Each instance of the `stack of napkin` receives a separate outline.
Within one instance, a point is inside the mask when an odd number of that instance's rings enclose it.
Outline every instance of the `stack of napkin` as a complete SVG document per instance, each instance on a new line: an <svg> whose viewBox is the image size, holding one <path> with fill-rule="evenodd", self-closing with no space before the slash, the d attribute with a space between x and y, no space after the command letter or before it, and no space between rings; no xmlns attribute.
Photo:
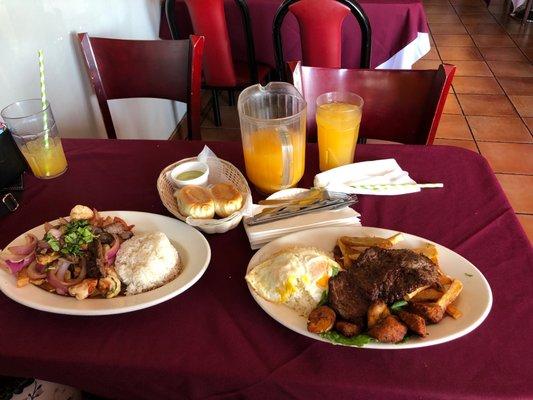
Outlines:
<svg viewBox="0 0 533 400"><path fill-rule="evenodd" d="M397 195L418 192L420 188L414 180L410 178L408 172L404 171L394 159L379 160L355 163L332 169L316 175L314 181L314 186L318 188L324 188L332 192L341 192L353 194L388 195ZM253 226L249 226L244 222L245 230L251 245L252 249L257 249L277 238L285 235L303 230L320 227L355 225L360 225L360 214L348 207L337 210L329 210L297 216L286 219ZM265 206L253 205L253 215L258 214Z"/></svg>
<svg viewBox="0 0 533 400"><path fill-rule="evenodd" d="M244 227L252 249L257 249L277 238L292 233L308 229L320 227L342 226L351 225L360 225L359 213L349 207L345 207L337 210L331 210L319 211L312 213L300 215L285 219L252 226L247 225L245 220ZM253 204L253 215L257 214L264 208L269 206L262 206Z"/></svg>

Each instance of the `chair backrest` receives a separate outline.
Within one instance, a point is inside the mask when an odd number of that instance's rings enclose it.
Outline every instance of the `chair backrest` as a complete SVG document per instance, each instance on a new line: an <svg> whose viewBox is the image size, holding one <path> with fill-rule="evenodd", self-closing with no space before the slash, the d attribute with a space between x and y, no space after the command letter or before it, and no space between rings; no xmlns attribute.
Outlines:
<svg viewBox="0 0 533 400"><path fill-rule="evenodd" d="M438 70L389 70L341 69L306 67L299 62L290 63L294 84L307 101L307 132L309 141L316 141L316 99L322 93L334 91L347 91L356 93L363 98L364 102L360 132L360 137L392 141L408 144L432 144L456 68L452 65L441 65Z"/></svg>
<svg viewBox="0 0 533 400"><path fill-rule="evenodd" d="M205 85L213 87L229 88L237 86L237 78L233 62L232 54L224 8L224 0L184 0L190 15L195 35L203 35L206 41L204 55L204 67ZM249 75L252 82L257 82L257 67L255 57L255 49L248 6L245 0L234 0L240 11L246 41ZM165 0L165 11L172 38L178 39L178 32L175 22L175 0Z"/></svg>
<svg viewBox="0 0 533 400"><path fill-rule="evenodd" d="M189 40L127 40L91 37L86 33L79 33L78 37L92 84L95 90L103 118L108 137L115 139L116 135L107 100L142 97L167 99L187 103L187 116L188 138L200 139L201 87L201 72L204 38L199 36L191 36Z"/></svg>
<svg viewBox="0 0 533 400"><path fill-rule="evenodd" d="M276 62L276 66L281 78L285 78L285 65L283 57L283 48L281 38L281 26L288 11L294 14L299 24L302 50L303 64L308 66L332 68L341 68L342 23L350 11L355 17L360 27L362 40L361 49L361 59L360 64L361 68L370 68L371 50L371 28L368 18L360 5L354 0L285 0L278 9L274 18L273 27L273 36Z"/></svg>

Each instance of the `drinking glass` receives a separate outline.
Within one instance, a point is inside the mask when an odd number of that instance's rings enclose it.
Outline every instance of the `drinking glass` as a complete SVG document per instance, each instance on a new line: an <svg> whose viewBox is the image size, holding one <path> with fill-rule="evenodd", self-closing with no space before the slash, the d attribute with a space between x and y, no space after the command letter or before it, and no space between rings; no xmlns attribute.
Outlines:
<svg viewBox="0 0 533 400"><path fill-rule="evenodd" d="M323 171L354 162L355 147L357 142L362 114L362 110L364 102L362 98L356 94L349 92L329 92L321 95L317 98L316 119L318 134L319 156L319 169Z"/></svg>
<svg viewBox="0 0 533 400"><path fill-rule="evenodd" d="M11 133L17 145L27 161L32 171L37 178L48 179L56 177L64 173L67 168L67 163L51 107L47 100L43 106L41 99L30 99L17 102L10 105L3 109L0 113Z"/></svg>

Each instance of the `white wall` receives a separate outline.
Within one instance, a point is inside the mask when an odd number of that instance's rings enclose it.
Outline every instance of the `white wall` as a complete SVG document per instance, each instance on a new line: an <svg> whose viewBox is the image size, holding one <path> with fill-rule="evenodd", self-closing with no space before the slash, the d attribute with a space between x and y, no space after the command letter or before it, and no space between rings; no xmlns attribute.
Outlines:
<svg viewBox="0 0 533 400"><path fill-rule="evenodd" d="M106 137L100 111L81 56L76 36L77 32L87 32L93 36L132 39L158 39L161 0L0 0L0 109L17 100L40 97L37 49L44 49L47 94L62 137ZM185 105L157 99L111 100L110 106L118 138L135 138L166 139L176 126L178 114L183 116Z"/></svg>

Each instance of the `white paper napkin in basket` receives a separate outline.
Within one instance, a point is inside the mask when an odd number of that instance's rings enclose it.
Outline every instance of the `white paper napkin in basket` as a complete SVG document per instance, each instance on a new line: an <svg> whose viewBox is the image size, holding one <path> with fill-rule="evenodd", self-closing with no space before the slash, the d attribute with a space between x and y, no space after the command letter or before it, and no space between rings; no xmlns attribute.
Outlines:
<svg viewBox="0 0 533 400"><path fill-rule="evenodd" d="M350 164L329 170L316 175L314 181L314 186L318 188L325 188L330 191L334 191L347 193L380 195L397 195L418 192L421 188L411 185L416 185L416 182L410 178L408 172L404 171L398 164L395 159L383 159L381 160L369 161ZM369 185L368 187L353 187L349 185ZM392 186L383 186L371 187L370 185L387 185L392 183Z"/></svg>
<svg viewBox="0 0 533 400"><path fill-rule="evenodd" d="M313 228L322 227L356 225L361 225L359 220L360 214L348 206L337 210L329 210L306 214L301 215L282 220L251 226L244 223L244 227L252 249L257 249L277 238L292 233ZM259 213L265 206L253 204L253 214Z"/></svg>

